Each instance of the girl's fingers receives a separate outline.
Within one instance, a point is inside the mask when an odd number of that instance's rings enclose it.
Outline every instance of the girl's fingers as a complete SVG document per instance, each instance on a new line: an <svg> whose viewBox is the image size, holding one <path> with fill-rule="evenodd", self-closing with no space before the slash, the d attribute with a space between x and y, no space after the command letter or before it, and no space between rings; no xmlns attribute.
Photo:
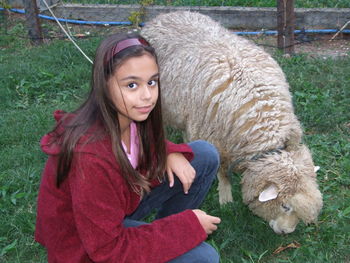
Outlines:
<svg viewBox="0 0 350 263"><path fill-rule="evenodd" d="M185 194L188 194L188 191L190 187L190 184L187 178L185 177L186 178L182 178L182 181L180 178L180 182L181 181L183 185L183 189Z"/></svg>
<svg viewBox="0 0 350 263"><path fill-rule="evenodd" d="M187 194L195 178L195 169L194 171L193 167L191 167L192 169L186 171L187 185L187 187L185 193Z"/></svg>
<svg viewBox="0 0 350 263"><path fill-rule="evenodd" d="M209 234L211 234L218 229L217 223L218 225L221 221L221 219L217 217L210 216L211 222L210 228L209 230Z"/></svg>
<svg viewBox="0 0 350 263"><path fill-rule="evenodd" d="M186 184L185 185L184 183L184 190L185 194L188 194L188 192L193 182L194 178L192 173L188 171L186 171L186 175L185 176L186 180ZM186 187L185 186L186 185Z"/></svg>
<svg viewBox="0 0 350 263"><path fill-rule="evenodd" d="M192 177L193 181L194 180L196 175L196 173L195 169L191 166L190 165Z"/></svg>
<svg viewBox="0 0 350 263"><path fill-rule="evenodd" d="M195 178L195 171L192 166L191 169L180 170L176 175L179 179L183 186L183 190L185 194L188 194L188 192ZM174 173L172 169L171 168L167 168L167 172L169 181L169 186L172 187L173 187L174 183Z"/></svg>
<svg viewBox="0 0 350 263"><path fill-rule="evenodd" d="M221 219L219 217L211 216L211 219L213 224L217 224L221 223Z"/></svg>
<svg viewBox="0 0 350 263"><path fill-rule="evenodd" d="M209 230L209 234L211 234L215 231L217 230L217 226L213 224Z"/></svg>
<svg viewBox="0 0 350 263"><path fill-rule="evenodd" d="M187 194L188 194L188 192L190 188L191 184L189 183L188 182L184 188L184 193Z"/></svg>
<svg viewBox="0 0 350 263"><path fill-rule="evenodd" d="M171 170L172 169L167 169L167 171L169 182L169 186L170 188L173 187L174 183L174 176Z"/></svg>

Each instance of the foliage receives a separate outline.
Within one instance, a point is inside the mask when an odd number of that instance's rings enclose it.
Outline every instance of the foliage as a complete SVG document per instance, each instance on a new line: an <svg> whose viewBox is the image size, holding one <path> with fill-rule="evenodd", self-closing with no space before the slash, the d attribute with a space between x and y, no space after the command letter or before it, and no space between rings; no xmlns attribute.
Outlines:
<svg viewBox="0 0 350 263"><path fill-rule="evenodd" d="M154 3L154 0L141 0L140 2L139 0L140 7L138 11L132 11L128 19L129 19L130 22L132 22L133 26L137 28L140 24L141 22L145 20L144 17L146 14L146 8Z"/></svg>

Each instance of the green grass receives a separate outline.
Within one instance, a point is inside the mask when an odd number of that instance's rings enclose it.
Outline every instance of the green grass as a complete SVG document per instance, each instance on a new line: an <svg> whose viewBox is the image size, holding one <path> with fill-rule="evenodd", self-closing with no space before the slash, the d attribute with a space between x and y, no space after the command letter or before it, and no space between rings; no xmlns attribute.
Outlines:
<svg viewBox="0 0 350 263"><path fill-rule="evenodd" d="M286 74L293 94L296 112L303 125L305 132L305 141L313 152L315 163L322 167L317 176L324 199L324 207L320 215L318 225L309 225L299 224L294 233L282 236L276 235L263 220L253 215L242 202L238 175L233 175L233 194L235 202L220 208L215 184L202 207L211 214L221 217L222 221L218 229L208 240L221 254L222 262L346 262L350 261L350 110L350 57L335 60L329 59L312 59L302 55L288 59L275 55ZM33 234L35 226L36 197L41 174L46 158L39 148L39 141L42 135L49 131L53 124L52 113L54 109L71 110L80 103L88 89L91 66L80 54L70 42L63 40L55 40L38 47L31 47L27 39L15 36L26 34L22 24L16 22L14 27L9 27L9 35L2 34L0 40L0 71L2 75L0 79L0 205L0 263L46 262L45 250L33 241ZM98 43L98 37L77 41L91 58ZM302 247L293 249L287 249L278 254L272 254L278 247L288 245L294 241L298 242ZM169 129L169 137L178 142L182 141L181 132Z"/></svg>
<svg viewBox="0 0 350 263"><path fill-rule="evenodd" d="M190 6L233 6L256 7L276 7L276 0L252 0L248 1L244 0L152 0L153 4L158 5ZM299 0L295 2L295 7L300 8L349 8L350 4L348 0ZM139 4L143 0L128 0L124 1L116 0L63 0L64 3L71 3L94 4Z"/></svg>

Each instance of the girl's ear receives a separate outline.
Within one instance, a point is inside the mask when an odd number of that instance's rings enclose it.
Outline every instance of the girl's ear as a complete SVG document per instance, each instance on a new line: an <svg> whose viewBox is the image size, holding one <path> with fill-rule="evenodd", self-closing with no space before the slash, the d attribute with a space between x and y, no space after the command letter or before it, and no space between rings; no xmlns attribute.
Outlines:
<svg viewBox="0 0 350 263"><path fill-rule="evenodd" d="M262 191L259 196L259 201L261 202L265 202L271 200L276 199L278 195L277 187L274 185L270 185L269 187L265 188L266 189Z"/></svg>

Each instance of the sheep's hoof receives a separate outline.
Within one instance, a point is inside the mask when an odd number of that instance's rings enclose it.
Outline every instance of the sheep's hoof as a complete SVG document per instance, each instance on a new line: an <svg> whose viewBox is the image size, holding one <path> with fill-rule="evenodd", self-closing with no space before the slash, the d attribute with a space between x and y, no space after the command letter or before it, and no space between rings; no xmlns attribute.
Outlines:
<svg viewBox="0 0 350 263"><path fill-rule="evenodd" d="M223 205L230 202L234 202L233 201L231 190L231 185L229 184L220 184L220 182L218 187L219 195L219 201L220 205Z"/></svg>
<svg viewBox="0 0 350 263"><path fill-rule="evenodd" d="M223 205L228 203L233 202L233 199L231 195L226 195L228 196L219 196L219 201L220 205Z"/></svg>

